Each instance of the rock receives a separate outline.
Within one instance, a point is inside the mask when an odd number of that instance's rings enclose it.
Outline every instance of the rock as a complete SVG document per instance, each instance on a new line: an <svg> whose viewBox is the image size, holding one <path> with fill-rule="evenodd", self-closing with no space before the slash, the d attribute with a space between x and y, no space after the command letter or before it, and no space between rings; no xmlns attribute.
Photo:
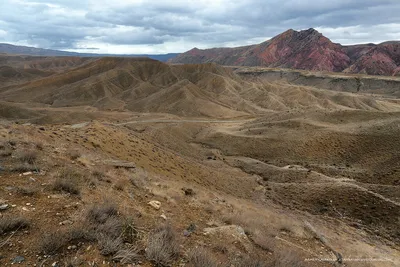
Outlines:
<svg viewBox="0 0 400 267"><path fill-rule="evenodd" d="M242 227L235 225L230 225L226 226L223 226L210 228L206 228L202 231L204 231L204 235L217 236L222 236L225 238L227 238L233 242L240 243L244 247L246 251L251 251L253 245L252 244L245 233L245 232Z"/></svg>
<svg viewBox="0 0 400 267"><path fill-rule="evenodd" d="M196 225L192 223L191 223L187 229L186 230L190 232L194 232L196 229Z"/></svg>
<svg viewBox="0 0 400 267"><path fill-rule="evenodd" d="M224 226L209 228L205 228L204 230L204 234L207 235L220 234L224 234L232 236L241 238L246 236L245 232L242 227L235 225L227 225L229 226Z"/></svg>
<svg viewBox="0 0 400 267"><path fill-rule="evenodd" d="M21 174L24 176L30 175L34 174L30 171L29 172L25 172Z"/></svg>
<svg viewBox="0 0 400 267"><path fill-rule="evenodd" d="M1 204L0 206L0 210L7 210L9 207L9 205L7 204Z"/></svg>
<svg viewBox="0 0 400 267"><path fill-rule="evenodd" d="M66 220L59 223L61 225L72 225L73 223L73 222L69 220Z"/></svg>
<svg viewBox="0 0 400 267"><path fill-rule="evenodd" d="M188 230L184 230L183 233L184 236L187 237L191 235L191 231L190 233Z"/></svg>
<svg viewBox="0 0 400 267"><path fill-rule="evenodd" d="M161 203L158 201L152 200L154 201L150 201L148 204L154 208L154 209L159 210L161 206Z"/></svg>
<svg viewBox="0 0 400 267"><path fill-rule="evenodd" d="M18 264L24 262L25 260L26 259L22 256L16 256L12 261L13 264L18 263Z"/></svg>
<svg viewBox="0 0 400 267"><path fill-rule="evenodd" d="M167 219L166 215L163 214L159 216L165 220L167 220Z"/></svg>
<svg viewBox="0 0 400 267"><path fill-rule="evenodd" d="M190 188L182 188L182 189L184 192L186 196L190 196L194 195L194 190Z"/></svg>

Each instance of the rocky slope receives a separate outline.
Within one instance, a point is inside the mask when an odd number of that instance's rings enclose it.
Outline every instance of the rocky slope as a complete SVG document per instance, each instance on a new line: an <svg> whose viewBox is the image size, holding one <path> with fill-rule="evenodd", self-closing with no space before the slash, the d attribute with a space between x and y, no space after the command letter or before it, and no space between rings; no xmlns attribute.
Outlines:
<svg viewBox="0 0 400 267"><path fill-rule="evenodd" d="M198 63L213 62L224 65L243 66L262 66L282 68L290 68L319 71L360 73L374 75L399 75L400 57L400 42L387 42L376 45L372 44L362 45L344 46L334 43L314 29L310 29L302 31L289 30L267 41L260 44L235 48L217 48L202 50L195 48L170 60L171 63Z"/></svg>

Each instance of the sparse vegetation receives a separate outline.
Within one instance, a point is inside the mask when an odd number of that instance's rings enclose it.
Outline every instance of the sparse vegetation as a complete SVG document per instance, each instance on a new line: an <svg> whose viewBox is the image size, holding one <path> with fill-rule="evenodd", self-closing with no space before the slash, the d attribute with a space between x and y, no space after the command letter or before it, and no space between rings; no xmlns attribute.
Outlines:
<svg viewBox="0 0 400 267"><path fill-rule="evenodd" d="M278 252L276 252L274 256L274 260L267 266L270 267L285 267L289 266L294 267L305 267L304 261L296 251L287 249L283 249Z"/></svg>
<svg viewBox="0 0 400 267"><path fill-rule="evenodd" d="M118 261L123 264L131 264L137 262L140 258L140 256L138 252L138 249L134 247L133 247L126 249L122 249L117 252L113 258L113 260Z"/></svg>
<svg viewBox="0 0 400 267"><path fill-rule="evenodd" d="M74 227L69 229L65 231L47 232L43 234L39 240L39 250L43 253L48 255L52 255L59 252L62 248L74 242L78 242L86 241L90 242L95 240L94 235L91 231L85 227L81 226L79 227Z"/></svg>
<svg viewBox="0 0 400 267"><path fill-rule="evenodd" d="M76 182L71 180L69 180L62 178L58 178L54 181L52 189L55 191L68 193L74 195L78 195L80 194L80 190Z"/></svg>
<svg viewBox="0 0 400 267"><path fill-rule="evenodd" d="M77 150L70 149L72 150L68 150L67 153L68 157L72 160L77 160L80 156L81 158L81 153Z"/></svg>
<svg viewBox="0 0 400 267"><path fill-rule="evenodd" d="M152 261L157 266L167 266L175 259L176 259L179 254L180 249L178 240L174 231L170 225L163 225L154 230L149 234L146 252L146 256L148 260Z"/></svg>
<svg viewBox="0 0 400 267"><path fill-rule="evenodd" d="M189 258L189 266L194 267L214 267L218 266L218 265L213 257L208 251L203 248L196 248L191 250L188 254Z"/></svg>
<svg viewBox="0 0 400 267"><path fill-rule="evenodd" d="M38 154L36 151L30 150L25 150L27 151L23 151L18 155L18 159L23 163L30 164L35 164L36 160L37 160Z"/></svg>
<svg viewBox="0 0 400 267"><path fill-rule="evenodd" d="M18 172L20 173L32 171L30 172L39 172L40 170L40 169L33 165L26 163L21 163L14 166L9 170L12 172Z"/></svg>
<svg viewBox="0 0 400 267"><path fill-rule="evenodd" d="M22 196L27 196L31 197L35 195L37 193L37 189L30 187L17 187L16 190L17 193Z"/></svg>
<svg viewBox="0 0 400 267"><path fill-rule="evenodd" d="M29 220L24 217L17 217L7 216L4 216L0 217L0 234L2 234L13 231L26 228L30 226L30 224Z"/></svg>
<svg viewBox="0 0 400 267"><path fill-rule="evenodd" d="M55 191L68 193L74 195L79 195L80 193L80 189L79 184L82 179L82 174L74 170L70 169L63 169L53 183L53 190Z"/></svg>
<svg viewBox="0 0 400 267"><path fill-rule="evenodd" d="M242 259L238 265L238 266L255 267L274 267L272 266L268 266L265 261L262 260L256 257L246 257ZM284 267L292 267L292 265L288 265Z"/></svg>
<svg viewBox="0 0 400 267"><path fill-rule="evenodd" d="M100 204L95 204L90 207L87 212L86 217L89 222L97 224L104 224L108 219L117 215L118 215L118 209L116 205L112 202L108 200L105 200L103 204L99 205Z"/></svg>

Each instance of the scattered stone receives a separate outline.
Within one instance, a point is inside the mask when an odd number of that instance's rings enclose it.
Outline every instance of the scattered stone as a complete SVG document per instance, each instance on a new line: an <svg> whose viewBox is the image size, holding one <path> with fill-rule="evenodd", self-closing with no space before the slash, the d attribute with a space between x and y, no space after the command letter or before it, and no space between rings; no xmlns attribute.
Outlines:
<svg viewBox="0 0 400 267"><path fill-rule="evenodd" d="M59 267L59 266L58 262L53 262L51 266L54 267Z"/></svg>
<svg viewBox="0 0 400 267"><path fill-rule="evenodd" d="M24 211L28 211L30 210L25 207L22 207L22 210Z"/></svg>
<svg viewBox="0 0 400 267"><path fill-rule="evenodd" d="M33 204L29 203L26 203L26 206L31 206Z"/></svg>
<svg viewBox="0 0 400 267"><path fill-rule="evenodd" d="M45 128L43 127L39 127L39 130L44 131L45 131Z"/></svg>
<svg viewBox="0 0 400 267"><path fill-rule="evenodd" d="M72 225L73 223L73 222L69 220L65 220L65 221L58 223L61 225Z"/></svg>
<svg viewBox="0 0 400 267"><path fill-rule="evenodd" d="M190 232L194 232L196 229L196 225L192 223L191 223L187 229L186 230Z"/></svg>
<svg viewBox="0 0 400 267"><path fill-rule="evenodd" d="M9 205L7 204L1 204L0 206L0 210L7 210L9 207Z"/></svg>
<svg viewBox="0 0 400 267"><path fill-rule="evenodd" d="M163 214L159 216L165 220L167 220L167 219L166 215Z"/></svg>
<svg viewBox="0 0 400 267"><path fill-rule="evenodd" d="M18 263L18 264L24 262L25 260L26 259L22 256L16 256L12 261L13 264Z"/></svg>
<svg viewBox="0 0 400 267"><path fill-rule="evenodd" d="M21 174L24 176L30 175L34 174L30 171L29 172L25 172Z"/></svg>
<svg viewBox="0 0 400 267"><path fill-rule="evenodd" d="M186 230L185 231L184 229L183 234L185 237L189 237L191 234L192 233Z"/></svg>
<svg viewBox="0 0 400 267"><path fill-rule="evenodd" d="M161 206L161 203L158 201L152 200L154 201L150 201L148 204L154 208L154 209L159 210Z"/></svg>
<svg viewBox="0 0 400 267"><path fill-rule="evenodd" d="M190 196L194 195L194 190L190 188L182 188L182 189L184 192L186 196Z"/></svg>
<svg viewBox="0 0 400 267"><path fill-rule="evenodd" d="M73 246L67 246L69 247L66 249L71 250L77 249L77 246L75 245L71 245Z"/></svg>

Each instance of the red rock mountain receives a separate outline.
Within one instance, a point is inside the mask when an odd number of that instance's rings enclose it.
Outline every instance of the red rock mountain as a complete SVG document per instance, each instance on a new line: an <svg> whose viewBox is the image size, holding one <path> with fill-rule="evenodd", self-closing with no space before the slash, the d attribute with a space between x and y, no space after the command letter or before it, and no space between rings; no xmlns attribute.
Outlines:
<svg viewBox="0 0 400 267"><path fill-rule="evenodd" d="M241 66L259 66L300 69L308 70L338 72L361 73L375 75L400 75L400 42L388 42L376 45L372 44L345 46L332 42L320 33L314 29L309 29L302 31L289 30L261 44L234 48L217 48L202 50L195 48L180 55L170 60L171 63L200 63L213 62L224 65Z"/></svg>

